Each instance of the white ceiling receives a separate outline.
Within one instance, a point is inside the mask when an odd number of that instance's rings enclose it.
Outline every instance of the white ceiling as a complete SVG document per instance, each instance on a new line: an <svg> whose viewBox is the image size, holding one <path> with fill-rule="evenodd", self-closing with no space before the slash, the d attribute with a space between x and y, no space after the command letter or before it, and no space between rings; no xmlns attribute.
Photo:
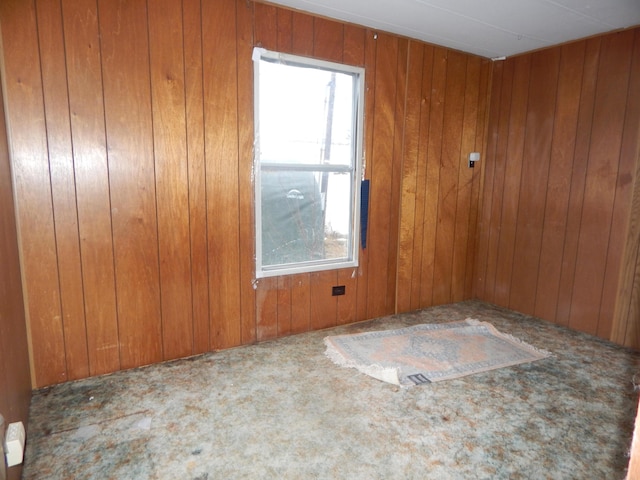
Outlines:
<svg viewBox="0 0 640 480"><path fill-rule="evenodd" d="M640 0L271 0L271 2L296 9L369 27L490 58L508 56L610 31L640 25Z"/></svg>

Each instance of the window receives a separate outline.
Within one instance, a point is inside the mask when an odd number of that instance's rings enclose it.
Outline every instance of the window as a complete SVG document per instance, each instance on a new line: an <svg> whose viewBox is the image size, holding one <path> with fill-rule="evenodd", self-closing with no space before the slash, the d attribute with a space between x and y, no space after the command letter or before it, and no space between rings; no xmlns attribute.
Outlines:
<svg viewBox="0 0 640 480"><path fill-rule="evenodd" d="M359 213L364 87L364 69L255 48L253 57L255 85L255 175L256 277L263 277L357 266Z"/></svg>

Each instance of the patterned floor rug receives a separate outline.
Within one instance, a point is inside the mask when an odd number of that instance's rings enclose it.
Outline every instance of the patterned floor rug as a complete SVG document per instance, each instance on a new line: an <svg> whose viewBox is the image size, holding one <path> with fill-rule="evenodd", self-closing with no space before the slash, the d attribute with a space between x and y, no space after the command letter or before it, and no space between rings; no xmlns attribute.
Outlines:
<svg viewBox="0 0 640 480"><path fill-rule="evenodd" d="M451 379L486 371L547 358L551 353L536 348L497 330L489 323L468 319L464 321L436 324L423 324L401 329L345 335L329 336L324 339L327 348L325 354L335 363L341 366L354 368L377 379L397 385L408 386Z"/></svg>

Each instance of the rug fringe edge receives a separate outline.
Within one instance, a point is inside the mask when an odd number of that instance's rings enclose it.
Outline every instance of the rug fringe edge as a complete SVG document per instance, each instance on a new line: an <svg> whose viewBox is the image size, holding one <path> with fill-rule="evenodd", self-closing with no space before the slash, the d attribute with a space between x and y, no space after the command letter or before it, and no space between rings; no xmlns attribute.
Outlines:
<svg viewBox="0 0 640 480"><path fill-rule="evenodd" d="M359 364L344 357L327 336L324 340L326 347L324 354L329 359L335 364L344 368L354 368L362 373L382 381L400 386L401 386L399 375L399 368L391 367L384 367L378 364L371 364L367 365Z"/></svg>

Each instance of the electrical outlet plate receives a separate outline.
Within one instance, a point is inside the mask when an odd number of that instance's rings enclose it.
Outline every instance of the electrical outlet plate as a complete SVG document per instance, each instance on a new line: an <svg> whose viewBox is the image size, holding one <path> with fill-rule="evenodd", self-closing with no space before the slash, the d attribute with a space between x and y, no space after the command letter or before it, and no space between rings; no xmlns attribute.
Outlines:
<svg viewBox="0 0 640 480"><path fill-rule="evenodd" d="M20 464L23 460L25 440L25 431L23 423L21 422L10 423L6 431L5 444L5 452L7 463L7 467L11 467Z"/></svg>
<svg viewBox="0 0 640 480"><path fill-rule="evenodd" d="M346 291L346 287L345 285L341 285L339 286L333 286L332 289L332 296L336 296L345 295Z"/></svg>
<svg viewBox="0 0 640 480"><path fill-rule="evenodd" d="M474 168L476 162L480 160L480 152L471 152L469 155L469 159L468 164L469 168Z"/></svg>

